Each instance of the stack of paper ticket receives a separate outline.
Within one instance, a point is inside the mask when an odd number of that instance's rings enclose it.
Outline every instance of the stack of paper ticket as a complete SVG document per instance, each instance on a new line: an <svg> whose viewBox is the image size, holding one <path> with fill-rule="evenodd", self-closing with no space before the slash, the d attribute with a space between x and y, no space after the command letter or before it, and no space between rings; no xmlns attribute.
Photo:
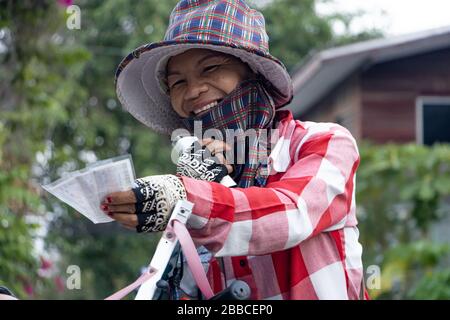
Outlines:
<svg viewBox="0 0 450 320"><path fill-rule="evenodd" d="M104 223L114 221L109 217L100 209L100 205L106 195L112 192L131 190L135 176L133 164L130 155L126 155L97 162L89 165L84 169L72 172L60 179L42 187L62 201L66 203L95 223Z"/></svg>

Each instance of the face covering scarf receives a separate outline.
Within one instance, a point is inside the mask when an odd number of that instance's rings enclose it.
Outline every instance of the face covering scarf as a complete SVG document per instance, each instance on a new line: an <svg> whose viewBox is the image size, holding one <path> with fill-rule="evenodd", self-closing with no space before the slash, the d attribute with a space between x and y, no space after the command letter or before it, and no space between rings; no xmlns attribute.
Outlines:
<svg viewBox="0 0 450 320"><path fill-rule="evenodd" d="M271 150L270 139L270 132L275 114L275 104L265 87L265 80L257 79L252 79L243 82L217 105L202 115L181 119L189 131L196 133L195 127L200 123L194 124L198 121L201 121L202 134L209 129L217 129L224 141L234 146L234 170L232 177L236 180L238 187L246 188L252 186L265 186L268 177L267 168L267 161ZM227 136L231 131L235 133L233 141L228 141ZM267 170L258 170L262 166Z"/></svg>

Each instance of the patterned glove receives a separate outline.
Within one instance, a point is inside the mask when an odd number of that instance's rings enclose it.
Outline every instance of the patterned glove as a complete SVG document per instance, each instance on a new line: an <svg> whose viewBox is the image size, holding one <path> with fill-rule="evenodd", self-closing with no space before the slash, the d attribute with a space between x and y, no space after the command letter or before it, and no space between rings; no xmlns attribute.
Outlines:
<svg viewBox="0 0 450 320"><path fill-rule="evenodd" d="M138 220L137 232L154 232L163 231L166 227L173 209L178 200L186 199L186 191L180 179L174 175L159 175L142 178L135 180L135 185L133 189L136 199L136 213Z"/></svg>
<svg viewBox="0 0 450 320"><path fill-rule="evenodd" d="M217 157L208 157L209 155L205 147L195 149L195 142L192 147L183 152L178 160L177 167L177 174L183 176L190 177L195 179L213 182L219 182L228 174L228 170L224 164L220 164Z"/></svg>

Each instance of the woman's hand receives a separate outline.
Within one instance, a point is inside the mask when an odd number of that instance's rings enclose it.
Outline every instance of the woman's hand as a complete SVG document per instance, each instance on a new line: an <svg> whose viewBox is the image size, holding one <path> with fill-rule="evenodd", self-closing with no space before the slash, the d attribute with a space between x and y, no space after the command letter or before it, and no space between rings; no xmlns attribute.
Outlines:
<svg viewBox="0 0 450 320"><path fill-rule="evenodd" d="M109 216L114 219L118 222L124 227L131 230L135 230L138 224L138 221L136 213L136 198L132 190L127 190L129 191L115 192L107 195L101 205L101 209Z"/></svg>
<svg viewBox="0 0 450 320"><path fill-rule="evenodd" d="M112 193L106 196L101 206L102 210L125 227L129 229L135 229L139 232L154 232L163 231L166 227L173 208L178 200L186 198L186 193L183 185L179 178L173 175L160 175L142 178L135 181L135 186L130 191L116 192Z"/></svg>
<svg viewBox="0 0 450 320"><path fill-rule="evenodd" d="M233 171L233 167L227 162L223 154L231 148L228 145L221 141L210 139L203 139L200 144L197 142L192 145L189 149L182 153L177 164L177 174L181 176L185 176L200 180L215 182L220 182L225 176Z"/></svg>
<svg viewBox="0 0 450 320"><path fill-rule="evenodd" d="M212 156L217 158L220 164L224 164L227 169L229 175L233 172L233 167L225 158L224 154L229 151L231 151L231 146L225 143L224 141L208 138L201 141L201 145L207 148Z"/></svg>

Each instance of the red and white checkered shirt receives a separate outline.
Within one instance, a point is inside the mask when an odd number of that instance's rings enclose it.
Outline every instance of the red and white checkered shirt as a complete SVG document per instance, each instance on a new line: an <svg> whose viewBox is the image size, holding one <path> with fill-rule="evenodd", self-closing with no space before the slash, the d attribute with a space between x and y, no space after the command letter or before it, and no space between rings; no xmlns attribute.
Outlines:
<svg viewBox="0 0 450 320"><path fill-rule="evenodd" d="M355 213L355 174L360 161L356 143L350 132L338 124L295 121L290 112L281 110L278 114L280 121L280 138L273 149L269 161L270 169L276 174L271 174L265 187L229 188L214 182L208 182L182 177L188 200L194 203L193 213L188 222L189 231L196 245L206 247L214 256L209 265L208 278L215 294L236 279L245 281L251 287L251 299L358 299L363 275L361 256L363 248L358 241L359 235Z"/></svg>

